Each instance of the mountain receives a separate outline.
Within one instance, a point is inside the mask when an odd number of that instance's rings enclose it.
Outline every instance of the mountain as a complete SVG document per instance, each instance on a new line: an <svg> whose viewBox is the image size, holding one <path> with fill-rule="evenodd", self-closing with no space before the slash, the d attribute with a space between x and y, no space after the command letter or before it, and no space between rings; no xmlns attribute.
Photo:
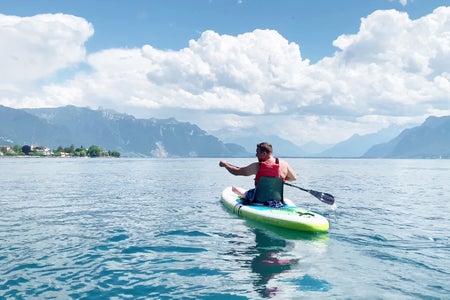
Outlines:
<svg viewBox="0 0 450 300"><path fill-rule="evenodd" d="M63 143L67 140L71 138L71 134L67 128L56 125L52 125L36 116L31 115L23 110L19 110L6 107L0 105L0 143L4 145L17 145L34 144L38 142L44 145Z"/></svg>
<svg viewBox="0 0 450 300"><path fill-rule="evenodd" d="M426 119L424 123L416 127L402 131L397 137L383 144L376 145L368 150L363 156L367 158L450 158L450 116L440 117L431 116Z"/></svg>
<svg viewBox="0 0 450 300"><path fill-rule="evenodd" d="M45 146L55 149L59 146L67 147L71 145L88 147L92 145L97 145L108 150L120 151L123 156L182 157L253 157L257 143L265 141L274 144L274 155L281 157L355 157L378 158L432 158L437 157L450 158L450 117L429 117L422 125L401 131L398 127L388 128L377 133L362 136L356 135L318 154L310 153L310 149L318 149L324 145L310 145L298 146L276 136L267 136L255 134L244 138L229 138L230 143L224 143L216 137L207 133L196 125L172 119L137 119L132 116L104 109L95 110L71 106L55 108L25 109L14 109L0 105L0 145L36 145Z"/></svg>
<svg viewBox="0 0 450 300"><path fill-rule="evenodd" d="M208 134L197 126L189 123L179 122L174 119L137 119L132 116L103 109L94 110L72 106L53 108L25 109L13 109L0 105L0 143L7 145L15 145L34 144L54 148L71 145L88 147L92 145L97 145L105 149L120 151L124 156L131 155L162 157L237 157L249 155L242 146L230 144L225 144L215 137Z"/></svg>
<svg viewBox="0 0 450 300"><path fill-rule="evenodd" d="M311 154L312 155L318 154L334 146L334 144L320 144L316 142L312 141L301 145L300 144L300 148L307 153Z"/></svg>
<svg viewBox="0 0 450 300"><path fill-rule="evenodd" d="M372 134L363 135L355 134L350 138L333 146L333 147L318 154L319 157L360 157L370 149L374 145L386 142L393 138L400 133L402 127L395 126L391 126L391 127L384 129Z"/></svg>
<svg viewBox="0 0 450 300"><path fill-rule="evenodd" d="M369 149L373 146L380 143L386 142L398 135L404 127L396 126L392 126L375 133L361 136L357 134L346 140L337 144L319 144L314 142L310 142L299 146L289 141L282 139L277 136L271 135L267 136L255 134L250 136L242 137L238 136L234 133L223 131L215 133L224 139L243 146L248 152L253 153L257 143L264 141L270 142L274 147L275 156L286 157L360 157Z"/></svg>
<svg viewBox="0 0 450 300"><path fill-rule="evenodd" d="M289 141L282 139L277 136L272 135L264 136L254 136L235 138L231 139L233 143L241 145L245 148L248 153L249 151L253 157L255 154L257 144L263 142L267 142L273 145L274 155L280 157L306 157L310 156L302 148L296 145Z"/></svg>

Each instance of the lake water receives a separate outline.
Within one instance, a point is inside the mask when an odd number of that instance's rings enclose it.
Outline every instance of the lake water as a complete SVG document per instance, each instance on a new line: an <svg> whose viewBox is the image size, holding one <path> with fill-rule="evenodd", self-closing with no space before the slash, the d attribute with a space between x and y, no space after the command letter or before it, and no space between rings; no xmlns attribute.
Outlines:
<svg viewBox="0 0 450 300"><path fill-rule="evenodd" d="M1 158L0 163L0 298L15 299L258 299L266 298L287 299L450 299L450 220L450 160L287 159L298 174L296 185L333 194L336 199L337 209L325 204L306 193L291 187L285 187L285 196L327 217L331 223L328 234L303 234L269 227L243 220L225 210L219 202L221 190L230 185L251 187L252 178L233 176L218 166L219 159L70 159ZM249 164L253 159L229 159L234 165Z"/></svg>

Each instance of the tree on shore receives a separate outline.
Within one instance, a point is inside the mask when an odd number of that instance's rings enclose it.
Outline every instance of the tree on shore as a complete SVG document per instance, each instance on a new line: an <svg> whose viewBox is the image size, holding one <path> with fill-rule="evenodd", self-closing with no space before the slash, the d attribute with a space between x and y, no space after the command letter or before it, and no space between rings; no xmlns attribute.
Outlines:
<svg viewBox="0 0 450 300"><path fill-rule="evenodd" d="M31 151L31 146L27 145L23 145L25 146L22 146L21 151L23 153L26 155L29 155Z"/></svg>
<svg viewBox="0 0 450 300"><path fill-rule="evenodd" d="M22 151L22 147L18 146L20 145L16 145L13 147L13 151L18 155L23 155L24 153Z"/></svg>
<svg viewBox="0 0 450 300"><path fill-rule="evenodd" d="M101 155L104 153L100 147L95 145L91 145L93 146L90 146L87 152L88 156L91 157L98 157L103 156L105 155Z"/></svg>
<svg viewBox="0 0 450 300"><path fill-rule="evenodd" d="M72 146L66 147L58 146L56 150L51 151L51 156L60 156L83 157L113 157L117 158L121 155L119 151L105 150L96 145L93 145L88 148L81 146L76 149L74 145L70 145ZM29 145L20 146L16 145L12 148L12 152L6 153L6 155L11 156L27 155L28 156L47 156L50 154L44 154L38 150L46 147L35 147L36 149Z"/></svg>

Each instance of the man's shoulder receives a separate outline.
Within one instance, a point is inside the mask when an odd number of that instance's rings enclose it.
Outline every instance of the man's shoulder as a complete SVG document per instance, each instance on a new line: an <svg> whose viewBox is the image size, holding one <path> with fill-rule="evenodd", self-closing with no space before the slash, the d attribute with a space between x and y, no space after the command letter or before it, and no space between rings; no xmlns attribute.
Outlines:
<svg viewBox="0 0 450 300"><path fill-rule="evenodd" d="M282 159L277 160L279 161L279 165L282 166L289 166L289 164L286 160Z"/></svg>
<svg viewBox="0 0 450 300"><path fill-rule="evenodd" d="M254 169L259 167L259 162L254 162L252 163L251 163L248 165L242 168L249 169Z"/></svg>
<svg viewBox="0 0 450 300"><path fill-rule="evenodd" d="M259 168L260 164L260 162L254 162L249 165L248 166L248 167L255 168Z"/></svg>
<svg viewBox="0 0 450 300"><path fill-rule="evenodd" d="M278 158L276 158L280 164L283 163L287 163L284 159L276 157Z"/></svg>

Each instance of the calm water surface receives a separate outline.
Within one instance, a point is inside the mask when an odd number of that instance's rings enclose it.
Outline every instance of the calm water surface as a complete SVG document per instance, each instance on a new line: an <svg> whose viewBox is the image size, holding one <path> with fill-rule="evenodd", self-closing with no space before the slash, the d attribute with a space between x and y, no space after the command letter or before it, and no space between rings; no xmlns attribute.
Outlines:
<svg viewBox="0 0 450 300"><path fill-rule="evenodd" d="M285 195L300 205L321 213L329 219L331 225L329 234L302 234L273 228L243 220L223 209L219 201L220 191L231 184L250 188L252 178L232 176L218 166L218 159L66 159L0 158L0 201L0 299L260 299L264 298L285 299L449 299L450 291L449 184L450 160L388 160L288 159L299 175L297 185L330 193L336 197L337 208L330 207L306 193L291 187L285 187ZM252 159L229 159L233 163L239 165L250 163Z"/></svg>

